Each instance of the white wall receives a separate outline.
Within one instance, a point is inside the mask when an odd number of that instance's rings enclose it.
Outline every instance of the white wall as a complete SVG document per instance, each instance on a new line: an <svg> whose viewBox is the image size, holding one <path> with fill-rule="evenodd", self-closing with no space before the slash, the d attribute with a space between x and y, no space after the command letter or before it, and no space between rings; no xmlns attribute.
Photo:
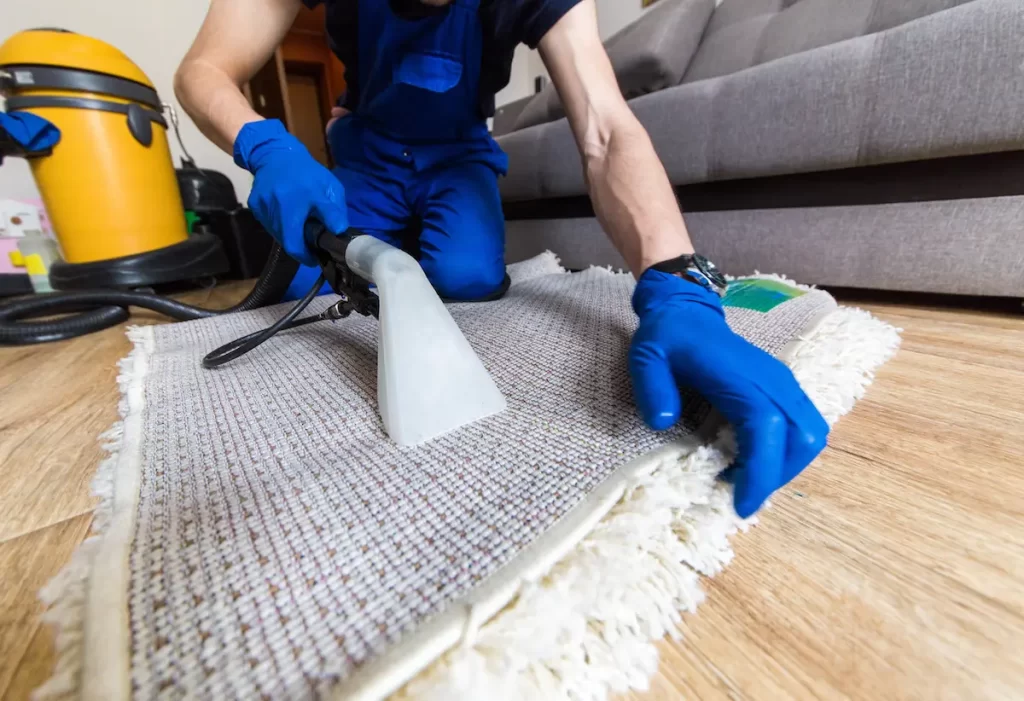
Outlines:
<svg viewBox="0 0 1024 701"><path fill-rule="evenodd" d="M531 54L538 54L524 45L520 45L515 52L509 84L496 95L496 105L500 106L527 96L533 93L533 74L531 68Z"/></svg>
<svg viewBox="0 0 1024 701"><path fill-rule="evenodd" d="M36 27L60 27L98 38L114 45L140 66L154 84L162 100L174 104L182 120L183 138L187 147L200 166L220 170L233 180L238 198L244 203L251 184L251 175L234 165L231 158L206 139L183 113L174 99L172 84L173 74L196 34L208 8L208 0L13 0L2 2L3 8L0 12L0 43L18 31ZM34 198L38 196L27 164L19 159L7 159L0 168L0 198ZM177 167L179 151L174 135L168 135Z"/></svg>

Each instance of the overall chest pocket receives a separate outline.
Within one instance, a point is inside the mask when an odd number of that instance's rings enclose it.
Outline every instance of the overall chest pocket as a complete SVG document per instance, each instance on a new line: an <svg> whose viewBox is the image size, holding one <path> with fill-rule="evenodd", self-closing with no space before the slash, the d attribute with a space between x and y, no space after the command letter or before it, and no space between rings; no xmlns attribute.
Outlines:
<svg viewBox="0 0 1024 701"><path fill-rule="evenodd" d="M393 78L395 82L423 89L435 93L446 93L459 85L463 71L462 60L452 55L413 51L408 53L400 59L394 69Z"/></svg>

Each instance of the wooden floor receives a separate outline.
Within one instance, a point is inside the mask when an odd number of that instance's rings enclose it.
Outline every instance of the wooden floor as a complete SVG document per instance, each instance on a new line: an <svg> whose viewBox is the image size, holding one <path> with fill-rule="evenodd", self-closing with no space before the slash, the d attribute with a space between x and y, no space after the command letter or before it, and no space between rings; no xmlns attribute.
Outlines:
<svg viewBox="0 0 1024 701"><path fill-rule="evenodd" d="M1024 315L876 304L868 308L905 331L903 349L879 374L867 397L835 429L828 452L790 488L777 497L759 527L735 540L737 557L725 573L708 584L708 601L684 625L684 643L661 645L663 664L650 692L628 698L773 699L1024 699L1024 398ZM0 350L0 682L0 698L22 699L49 675L53 659L52 633L41 624L36 592L61 566L89 530L92 504L87 486L101 454L95 438L116 419L116 361L130 350L121 330L114 329L82 339L48 346ZM200 294L196 300L225 304L237 289ZM133 323L158 320L139 314Z"/></svg>

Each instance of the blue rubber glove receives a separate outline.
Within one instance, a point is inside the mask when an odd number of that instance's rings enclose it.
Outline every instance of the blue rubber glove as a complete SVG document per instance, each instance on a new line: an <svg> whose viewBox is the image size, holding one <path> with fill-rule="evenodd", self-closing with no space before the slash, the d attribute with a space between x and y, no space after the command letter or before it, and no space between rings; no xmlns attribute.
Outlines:
<svg viewBox="0 0 1024 701"><path fill-rule="evenodd" d="M308 266L317 266L317 260L304 236L304 224L309 217L318 218L331 233L340 234L348 228L348 218L343 186L330 171L314 159L303 144L286 130L280 120L264 120L246 124L239 133L234 144L234 157L236 164L250 171L256 177L247 204L257 219L274 237L291 257Z"/></svg>
<svg viewBox="0 0 1024 701"><path fill-rule="evenodd" d="M633 296L633 306L641 322L632 342L628 359L637 404L646 423L655 430L670 429L680 418L682 406L677 385L695 389L734 426L738 445L737 459L724 476L735 484L734 508L743 519L755 513L769 496L799 474L825 447L829 426L800 387L788 367L732 331L727 324L720 299L713 291L663 272L648 270L640 277Z"/></svg>
<svg viewBox="0 0 1024 701"><path fill-rule="evenodd" d="M5 150L9 155L17 155L28 156L45 152L59 142L61 135L60 129L47 120L27 112L16 111L8 113L0 111L0 164L2 164ZM16 147L9 150L2 145L9 139Z"/></svg>

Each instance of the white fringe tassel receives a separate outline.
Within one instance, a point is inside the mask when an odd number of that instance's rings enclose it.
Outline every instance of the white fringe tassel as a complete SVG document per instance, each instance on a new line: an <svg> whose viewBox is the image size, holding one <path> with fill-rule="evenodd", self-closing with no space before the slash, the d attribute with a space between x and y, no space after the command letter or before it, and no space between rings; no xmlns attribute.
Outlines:
<svg viewBox="0 0 1024 701"><path fill-rule="evenodd" d="M681 611L693 612L704 597L698 575L717 575L734 557L728 538L755 522L740 520L732 510L731 489L716 481L716 476L728 463L735 447L731 430L724 430L714 444L661 466L632 486L597 526L537 584L528 586L498 615L476 632L472 644L454 647L412 681L397 696L418 701L550 699L601 701L611 692L646 689L659 664L654 642L666 636L677 637ZM830 424L850 410L872 381L875 370L894 355L900 343L899 331L860 309L841 308L830 315L787 359L798 380Z"/></svg>

